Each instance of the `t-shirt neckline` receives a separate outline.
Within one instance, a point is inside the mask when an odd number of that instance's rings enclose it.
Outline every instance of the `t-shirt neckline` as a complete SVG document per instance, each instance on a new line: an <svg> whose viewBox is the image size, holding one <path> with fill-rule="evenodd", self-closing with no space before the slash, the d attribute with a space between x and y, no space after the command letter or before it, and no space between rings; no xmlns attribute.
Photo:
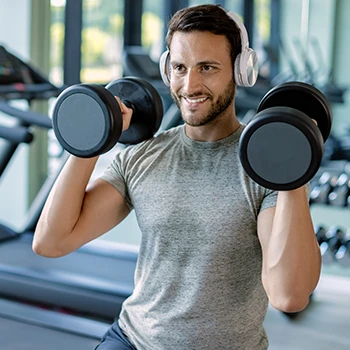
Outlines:
<svg viewBox="0 0 350 350"><path fill-rule="evenodd" d="M181 138L184 143L189 146L194 148L205 149L216 149L224 145L227 145L234 142L238 141L244 127L243 124L240 124L239 128L231 134L228 136L222 139L215 141L210 142L206 141L202 141L194 140L190 138L186 135L185 126L185 124L183 124L180 131Z"/></svg>

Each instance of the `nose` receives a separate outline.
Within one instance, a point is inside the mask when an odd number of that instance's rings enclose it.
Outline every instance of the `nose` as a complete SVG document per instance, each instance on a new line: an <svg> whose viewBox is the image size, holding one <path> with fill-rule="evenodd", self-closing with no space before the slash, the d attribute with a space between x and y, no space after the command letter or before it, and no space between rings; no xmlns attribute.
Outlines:
<svg viewBox="0 0 350 350"><path fill-rule="evenodd" d="M183 85L183 91L187 94L191 94L195 93L201 89L202 81L201 75L200 74L197 70L193 69L188 69L188 70L184 78Z"/></svg>

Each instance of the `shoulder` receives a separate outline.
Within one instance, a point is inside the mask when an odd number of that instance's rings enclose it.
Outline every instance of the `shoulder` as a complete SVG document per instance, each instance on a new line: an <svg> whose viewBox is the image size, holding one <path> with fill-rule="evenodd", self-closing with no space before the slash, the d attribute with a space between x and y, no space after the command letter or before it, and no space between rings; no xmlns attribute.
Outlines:
<svg viewBox="0 0 350 350"><path fill-rule="evenodd" d="M146 149L153 146L166 142L167 142L172 139L177 139L183 128L183 125L182 125L163 131L149 139L146 140L136 145L132 145L131 147L127 147L129 148L135 152L136 152L141 149Z"/></svg>
<svg viewBox="0 0 350 350"><path fill-rule="evenodd" d="M182 125L163 131L149 139L135 145L130 145L118 152L117 157L125 161L132 158L137 158L142 155L143 156L148 153L153 153L166 147L173 142L175 142L179 139L180 134L184 126Z"/></svg>

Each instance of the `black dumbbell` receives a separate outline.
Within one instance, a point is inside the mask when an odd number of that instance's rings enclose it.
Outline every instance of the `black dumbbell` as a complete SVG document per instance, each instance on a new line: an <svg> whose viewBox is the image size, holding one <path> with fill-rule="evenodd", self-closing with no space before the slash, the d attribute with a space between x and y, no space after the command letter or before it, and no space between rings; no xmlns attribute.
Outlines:
<svg viewBox="0 0 350 350"><path fill-rule="evenodd" d="M341 265L345 267L349 267L350 265L350 229L348 229L344 235L344 236L341 241L341 245L335 254L335 258L337 262Z"/></svg>
<svg viewBox="0 0 350 350"><path fill-rule="evenodd" d="M57 139L64 149L70 153L79 157L88 158L105 153L115 146L117 142L125 144L135 144L152 137L160 127L163 115L163 107L161 98L156 90L148 81L135 77L125 77L111 82L106 87L96 84L77 84L66 89L58 96L52 113L53 129ZM117 95L126 106L133 109L130 127L122 132L123 126L122 113L118 102L115 97Z"/></svg>
<svg viewBox="0 0 350 350"><path fill-rule="evenodd" d="M327 230L326 230L324 226L320 225L318 225L313 229L315 230L316 238L318 242L319 246L320 245L327 240L326 235Z"/></svg>
<svg viewBox="0 0 350 350"><path fill-rule="evenodd" d="M341 207L347 206L347 201L349 194L349 187L350 181L349 177L346 173L342 173L339 177L337 181L335 186L328 196L328 201L329 205L331 205Z"/></svg>
<svg viewBox="0 0 350 350"><path fill-rule="evenodd" d="M335 261L335 253L337 252L341 245L344 235L344 230L336 226L333 226L327 230L324 237L324 241L320 244L320 248L322 257L322 262L325 264L329 264Z"/></svg>
<svg viewBox="0 0 350 350"><path fill-rule="evenodd" d="M240 140L240 159L245 170L252 179L264 187L276 190L292 190L305 184L315 175L321 163L323 154L324 144L330 133L332 122L332 114L330 106L325 96L313 86L300 82L287 82L272 88L263 98L258 107L257 114L252 118L243 131ZM316 120L317 126L312 120Z"/></svg>
<svg viewBox="0 0 350 350"><path fill-rule="evenodd" d="M315 203L328 204L328 196L329 194L333 189L337 182L338 178L339 177L328 172L324 172L315 183L311 186L310 195L310 203Z"/></svg>

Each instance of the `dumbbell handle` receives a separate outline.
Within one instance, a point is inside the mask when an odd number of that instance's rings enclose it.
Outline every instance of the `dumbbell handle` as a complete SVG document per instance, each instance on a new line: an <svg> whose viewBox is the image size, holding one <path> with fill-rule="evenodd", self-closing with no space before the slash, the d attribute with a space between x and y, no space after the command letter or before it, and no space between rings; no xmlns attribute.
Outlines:
<svg viewBox="0 0 350 350"><path fill-rule="evenodd" d="M121 101L127 108L132 109L133 113L133 115L135 114L136 110L135 106L130 101L126 100L121 100Z"/></svg>
<svg viewBox="0 0 350 350"><path fill-rule="evenodd" d="M125 77L127 78L118 79L111 82L105 87L113 96L117 96L120 101L127 107L133 110L133 111L130 121L130 127L126 130L123 131L118 141L124 144L134 144L142 141L154 135L160 126L163 115L163 107L161 97L155 88L148 82L142 79L134 77Z"/></svg>

